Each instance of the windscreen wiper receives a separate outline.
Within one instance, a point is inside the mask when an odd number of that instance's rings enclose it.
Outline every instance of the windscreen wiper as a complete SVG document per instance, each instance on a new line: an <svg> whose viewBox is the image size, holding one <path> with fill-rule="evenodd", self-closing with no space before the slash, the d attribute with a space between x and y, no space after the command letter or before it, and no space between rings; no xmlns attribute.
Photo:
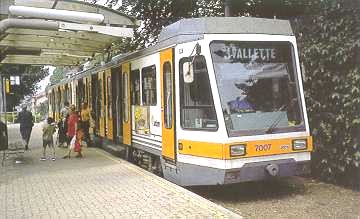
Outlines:
<svg viewBox="0 0 360 219"><path fill-rule="evenodd" d="M267 129L265 132L266 134L270 134L273 133L274 130L277 126L281 120L286 114L284 112L282 115L281 113ZM277 110L274 112L278 112L282 110L287 109L291 106L296 102L297 102L297 98L293 98L295 99L292 99L289 105L283 105Z"/></svg>

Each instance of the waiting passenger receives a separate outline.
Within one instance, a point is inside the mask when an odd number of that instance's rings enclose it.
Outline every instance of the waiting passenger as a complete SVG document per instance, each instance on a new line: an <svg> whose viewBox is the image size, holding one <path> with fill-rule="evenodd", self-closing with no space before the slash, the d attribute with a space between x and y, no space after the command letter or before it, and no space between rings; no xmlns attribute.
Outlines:
<svg viewBox="0 0 360 219"><path fill-rule="evenodd" d="M20 124L20 131L23 142L23 144L25 148L25 150L28 150L29 140L31 135L32 129L32 128L34 125L33 120L34 120L31 112L27 111L27 107L25 106L23 106L21 111L18 116L18 120Z"/></svg>
<svg viewBox="0 0 360 219"><path fill-rule="evenodd" d="M67 121L67 144L69 145L71 140L75 135L76 134L77 124L79 120L78 112L75 109L75 105L71 105L70 109L70 113L69 117Z"/></svg>
<svg viewBox="0 0 360 219"><path fill-rule="evenodd" d="M82 107L80 114L81 124L81 128L83 129L84 133L84 138L88 146L89 144L90 146L90 137L89 133L90 123L91 115L90 117L90 112L86 103L84 103L83 102Z"/></svg>
<svg viewBox="0 0 360 219"><path fill-rule="evenodd" d="M64 107L62 108L60 112L60 116L63 118L66 118L69 114L70 109L69 106L69 102L65 101L64 103Z"/></svg>
<svg viewBox="0 0 360 219"><path fill-rule="evenodd" d="M55 122L53 118L49 117L45 123L44 124L42 129L43 133L43 137L42 135L43 141L43 154L41 158L40 159L41 161L45 161L46 159L46 147L51 147L53 152L52 161L55 161L56 157L55 156L55 150L53 140L53 135L55 131Z"/></svg>
<svg viewBox="0 0 360 219"><path fill-rule="evenodd" d="M64 103L64 107L60 112L60 119L58 123L58 147L62 147L62 146L66 147L68 146L67 135L67 130L68 124L67 126L67 121L69 117L69 104L67 101Z"/></svg>
<svg viewBox="0 0 360 219"><path fill-rule="evenodd" d="M70 160L71 156L71 151L73 150L78 153L75 157L77 158L81 158L83 157L82 152L82 147L84 144L83 140L84 138L84 132L80 127L78 130L77 128L76 134L71 140L68 152L67 153L63 158L64 159L69 158Z"/></svg>

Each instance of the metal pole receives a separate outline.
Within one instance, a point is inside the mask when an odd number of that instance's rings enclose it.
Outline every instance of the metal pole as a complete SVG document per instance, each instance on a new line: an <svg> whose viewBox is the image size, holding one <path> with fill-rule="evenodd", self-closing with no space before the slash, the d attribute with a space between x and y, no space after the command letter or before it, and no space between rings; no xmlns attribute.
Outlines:
<svg viewBox="0 0 360 219"><path fill-rule="evenodd" d="M2 88L3 96L3 102L5 115L4 116L4 120L5 120L4 122L7 127L7 111L6 96L6 78L4 77L2 77L2 81L3 85L2 83L3 87L2 85L3 89Z"/></svg>
<svg viewBox="0 0 360 219"><path fill-rule="evenodd" d="M0 121L2 121L3 113L3 80L1 74L0 76Z"/></svg>
<svg viewBox="0 0 360 219"><path fill-rule="evenodd" d="M34 18L41 18L51 20L63 20L73 22L80 22L87 23L100 24L104 22L105 18L103 14L84 12L79 11L63 10L56 9L40 8L24 6L11 5L9 8L9 16L18 16Z"/></svg>
<svg viewBox="0 0 360 219"><path fill-rule="evenodd" d="M232 3L232 0L224 0L225 13L225 17L231 17L232 15L231 7Z"/></svg>
<svg viewBox="0 0 360 219"><path fill-rule="evenodd" d="M33 111L34 109L34 122L36 123L37 122L36 117L37 119L36 114L36 101L37 101L35 96L34 106Z"/></svg>

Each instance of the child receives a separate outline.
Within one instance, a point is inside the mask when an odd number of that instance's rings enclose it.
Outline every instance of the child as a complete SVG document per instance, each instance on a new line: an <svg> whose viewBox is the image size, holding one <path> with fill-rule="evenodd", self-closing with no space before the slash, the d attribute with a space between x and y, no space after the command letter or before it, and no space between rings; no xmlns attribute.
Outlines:
<svg viewBox="0 0 360 219"><path fill-rule="evenodd" d="M46 159L46 147L52 147L53 153L52 160L55 161L55 150L53 140L53 135L55 131L54 119L50 117L48 117L46 124L45 122L42 129L43 133L43 155L40 159L41 161L45 161Z"/></svg>
<svg viewBox="0 0 360 219"><path fill-rule="evenodd" d="M75 157L78 158L84 157L83 156L81 152L81 148L84 143L83 142L84 137L84 133L83 129L79 128L78 128L75 135L71 140L69 150L65 156L64 155L63 159L69 158L70 160L71 151L73 150L78 153Z"/></svg>

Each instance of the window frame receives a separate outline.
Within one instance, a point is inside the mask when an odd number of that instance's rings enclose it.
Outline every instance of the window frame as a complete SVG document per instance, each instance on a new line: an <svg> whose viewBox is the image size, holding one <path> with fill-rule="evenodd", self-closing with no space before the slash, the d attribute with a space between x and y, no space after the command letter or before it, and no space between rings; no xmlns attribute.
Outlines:
<svg viewBox="0 0 360 219"><path fill-rule="evenodd" d="M184 82L183 71L183 67L182 69L183 64L187 62L192 61L194 57L193 56L187 57L183 57L179 59L179 89L180 95L179 93L180 101L179 99L180 113L180 125L183 130L196 131L217 132L219 129L219 121L214 102L214 98L213 94L210 80L209 76L209 72L207 66L206 57L203 55L197 55L198 57L202 57L205 62L205 67L207 74L207 79L209 90L209 94L211 98L210 98L212 102L212 108L215 115L216 127L212 128L189 128L184 126L184 115L183 111L184 107L184 87L186 83ZM205 107L211 107L211 105L206 105L208 106L194 106L198 108L194 108L197 109ZM190 86L189 89L191 89ZM195 79L195 74L194 77Z"/></svg>
<svg viewBox="0 0 360 219"><path fill-rule="evenodd" d="M128 82L129 78L128 72L124 72L122 76L123 94L122 102L123 106L123 122L125 123L129 122L129 84Z"/></svg>
<svg viewBox="0 0 360 219"><path fill-rule="evenodd" d="M141 76L140 74L141 82L141 89L140 87L141 93L141 101L143 106L156 106L157 104L157 83L156 72L156 68L155 64L148 66L141 69ZM154 87L151 89L149 90L154 90L155 91L154 96L154 101L149 103L146 102L145 99L146 101L145 95L146 95L144 83L145 83L145 75L150 75L154 76L153 79L154 83ZM146 89L148 90L150 89Z"/></svg>
<svg viewBox="0 0 360 219"><path fill-rule="evenodd" d="M240 40L212 40L209 44L211 60L213 65L216 82L217 90L218 88L218 76L216 71L215 62L213 61L212 50L211 45L217 43L240 43L245 44L266 43L271 44L271 43L280 45L281 44L287 44L289 47L291 57L291 61L289 67L291 68L289 72L293 72L293 74L289 76L289 80L295 83L296 87L295 90L297 97L299 109L300 116L302 121L299 125L292 127L275 127L273 134L282 134L288 132L302 132L306 130L306 118L305 113L306 109L302 103L303 95L304 95L300 88L300 83L302 83L301 78L301 73L300 76L300 81L298 77L299 73L297 69L297 60L295 55L295 51L294 44L289 41L278 41L274 40L268 41L262 41ZM263 129L245 130L232 130L228 129L227 125L225 125L227 132L228 136L231 137L246 136L263 135L268 134L263 132ZM220 101L221 103L221 96L219 96ZM224 120L225 124L227 122Z"/></svg>
<svg viewBox="0 0 360 219"><path fill-rule="evenodd" d="M109 75L106 77L107 85L107 89L106 87L107 91L107 96L106 100L107 106L108 119L111 118L112 118L112 88L111 79L111 75Z"/></svg>
<svg viewBox="0 0 360 219"><path fill-rule="evenodd" d="M170 61L167 61L163 63L163 89L164 95L163 93L164 113L164 127L167 129L172 129L173 127L174 109L174 105L173 101L174 97L174 79L172 73L173 73L172 66ZM168 90L167 77L170 77L170 93L171 101L169 105L167 104L167 100L168 96L166 95ZM170 107L170 111L169 114L167 114L167 110L169 106ZM170 71L168 72L166 72L166 71L168 67Z"/></svg>
<svg viewBox="0 0 360 219"><path fill-rule="evenodd" d="M139 69L135 69L130 71L130 105L140 106L141 104L142 99L141 96L142 96L141 91L141 76L140 71ZM139 82L139 91L138 98L132 96L135 95L136 95L135 87L133 84L136 80L136 78Z"/></svg>

